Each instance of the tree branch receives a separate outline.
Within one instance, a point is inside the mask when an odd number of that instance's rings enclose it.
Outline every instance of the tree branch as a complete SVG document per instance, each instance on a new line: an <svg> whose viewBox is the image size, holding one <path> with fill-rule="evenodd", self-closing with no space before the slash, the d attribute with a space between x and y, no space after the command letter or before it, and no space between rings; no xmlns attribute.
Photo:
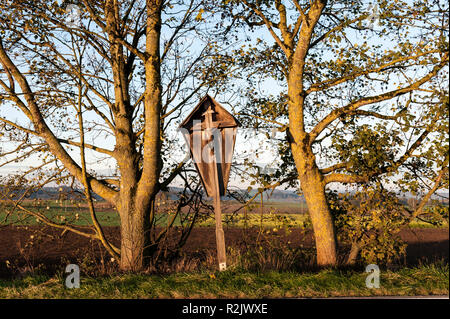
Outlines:
<svg viewBox="0 0 450 319"><path fill-rule="evenodd" d="M12 61L6 53L0 40L0 59L6 68L8 68L19 85L28 105L30 120L34 123L35 130L47 143L52 152L77 179L81 180L81 168L65 150L46 123L37 104L33 93L26 78ZM104 198L111 201L115 201L117 192L94 178L90 176L89 181L94 191Z"/></svg>
<svg viewBox="0 0 450 319"><path fill-rule="evenodd" d="M343 107L336 109L332 111L319 122L313 129L310 133L310 143L312 143L323 130L330 124L335 120L344 114L352 112L363 106L376 103L394 98L418 89L421 85L427 82L437 74L448 62L448 53L447 51L443 59L439 64L435 66L431 72L417 81L407 87L391 91L375 96L363 98L357 101L351 103Z"/></svg>
<svg viewBox="0 0 450 319"><path fill-rule="evenodd" d="M440 184L443 177L447 174L449 170L448 166L447 166L443 168L442 168L433 181L434 182L433 186L422 199L419 204L415 211L412 213L409 219L412 221L417 217L423 213L423 210L425 206L428 202L433 194L440 188ZM447 158L447 164L448 162L448 156Z"/></svg>
<svg viewBox="0 0 450 319"><path fill-rule="evenodd" d="M109 150L89 144L84 143L84 147L90 149L91 149L97 152L106 154L114 157L114 151ZM72 140L62 139L58 138L57 141L60 143L66 144L79 147L82 147L82 144L80 142L70 141Z"/></svg>
<svg viewBox="0 0 450 319"><path fill-rule="evenodd" d="M255 12L261 18L268 29L268 30L276 42L284 52L286 56L290 56L291 54L285 44L278 36L275 32L273 28L275 27L275 24L268 19L260 9L258 6L254 6L249 4L247 0L242 0L242 1L247 7Z"/></svg>

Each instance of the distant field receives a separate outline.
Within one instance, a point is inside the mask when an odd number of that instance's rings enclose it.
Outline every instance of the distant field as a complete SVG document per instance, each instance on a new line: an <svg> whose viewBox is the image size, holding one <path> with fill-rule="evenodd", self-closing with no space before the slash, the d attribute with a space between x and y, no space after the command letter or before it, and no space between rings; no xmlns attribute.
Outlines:
<svg viewBox="0 0 450 319"><path fill-rule="evenodd" d="M69 201L59 202L53 200L51 201L44 201L39 205L35 205L31 202L25 202L23 205L29 210L41 213L55 221L71 223L76 225L85 226L91 223L90 214L85 203L73 203ZM264 215L262 221L265 226L269 227L273 225L275 219L280 219L275 216L285 216L295 224L293 225L299 225L305 221L306 217L300 210L300 204L289 202L272 202L264 204ZM9 205L2 205L0 208L0 224L10 224L33 225L39 224L36 217L30 216ZM96 214L99 221L102 225L109 226L119 226L119 216L115 209L104 203L96 203ZM237 215L231 213L239 208L240 204L234 202L223 204L224 222L235 226L244 225L244 211L242 208ZM261 223L261 209L259 205L250 205L248 212L248 217L247 222L252 224ZM156 218L157 225L162 226L166 225L171 216L166 213L159 213ZM197 226L209 226L214 224L213 217L205 219L200 219ZM175 219L175 225L180 225L180 218ZM12 212L8 215L7 211Z"/></svg>
<svg viewBox="0 0 450 319"><path fill-rule="evenodd" d="M38 205L34 205L32 201L21 203L25 208L33 212L37 212L43 214L53 221L60 223L70 223L75 225L84 226L91 224L90 214L85 203L73 203L69 201L59 202L53 200L51 201L43 201ZM13 206L3 204L0 208L0 224L36 225L41 224L37 218L21 211L18 207L15 210ZM119 217L116 211L111 208L106 208L104 204L96 204L96 215L100 223L105 226L115 226L119 225Z"/></svg>
<svg viewBox="0 0 450 319"><path fill-rule="evenodd" d="M243 209L238 210L242 205L238 203L229 201L223 203L223 221L225 226L235 227L258 226L266 228L276 228L288 227L309 228L310 224L305 203L297 202L265 202L262 210L259 203L250 204L247 210ZM24 202L23 205L29 210L41 213L52 220L59 223L69 223L74 225L83 226L92 225L90 215L85 203L79 203L68 201L61 202L53 200L49 201L42 201L40 205L36 205L31 202ZM36 217L24 213L17 209L14 210L12 206L3 204L0 207L0 225L14 224L19 225L37 225L41 224ZM96 203L96 215L101 225L108 226L119 226L120 222L119 216L116 210L108 204L104 202ZM208 216L204 214L197 221L197 226L202 227L207 227L214 226L215 222L212 213ZM165 227L172 217L168 214L164 212L156 215L155 222L157 226ZM436 227L427 223L417 220L412 223L410 227ZM176 217L174 224L176 226L181 226L180 217ZM164 206L160 206L160 210L164 210ZM447 223L442 227L448 227Z"/></svg>

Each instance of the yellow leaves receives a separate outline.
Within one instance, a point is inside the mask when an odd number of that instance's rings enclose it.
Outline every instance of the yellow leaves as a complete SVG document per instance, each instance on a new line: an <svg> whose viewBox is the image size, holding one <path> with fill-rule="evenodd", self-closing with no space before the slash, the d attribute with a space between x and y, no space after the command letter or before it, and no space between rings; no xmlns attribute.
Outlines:
<svg viewBox="0 0 450 319"><path fill-rule="evenodd" d="M202 7L199 11L199 12L196 17L195 20L199 21L203 21L202 14L204 13L204 9Z"/></svg>

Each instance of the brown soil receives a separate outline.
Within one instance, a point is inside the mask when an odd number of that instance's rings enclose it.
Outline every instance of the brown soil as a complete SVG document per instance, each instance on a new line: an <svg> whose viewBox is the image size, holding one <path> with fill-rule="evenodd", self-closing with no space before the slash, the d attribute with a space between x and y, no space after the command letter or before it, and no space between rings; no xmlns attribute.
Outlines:
<svg viewBox="0 0 450 319"><path fill-rule="evenodd" d="M47 271L59 271L70 262L77 263L90 253L98 257L104 256L108 261L110 259L98 243L72 233L62 234L60 230L39 228L35 227L4 226L0 228L0 277L10 277L14 271L16 274L18 270L24 272L41 268ZM410 267L420 262L430 262L442 259L448 262L449 252L449 229L421 228L406 229L401 232L400 236L408 245L405 263ZM186 254L194 254L198 251L209 251L214 255L215 247L215 233L214 228L204 227L199 227L193 230L183 249ZM227 246L238 247L253 240L257 234L257 229L225 228L225 235ZM314 243L311 231L297 229L287 236L281 235L280 240L293 247L301 246L308 248L314 248ZM106 227L105 234L118 246L120 234L118 227Z"/></svg>

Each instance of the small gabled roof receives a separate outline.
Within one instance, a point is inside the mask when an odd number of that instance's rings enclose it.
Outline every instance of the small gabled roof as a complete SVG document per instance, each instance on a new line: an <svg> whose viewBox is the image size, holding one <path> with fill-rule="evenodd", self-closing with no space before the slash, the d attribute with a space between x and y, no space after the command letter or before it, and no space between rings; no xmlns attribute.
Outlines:
<svg viewBox="0 0 450 319"><path fill-rule="evenodd" d="M209 107L211 105L217 114L216 119L219 128L240 126L240 122L230 113L213 98L207 94L206 96L202 98L200 102L195 106L193 110L187 117L179 126L187 129L191 127L194 119L201 119L203 114Z"/></svg>

